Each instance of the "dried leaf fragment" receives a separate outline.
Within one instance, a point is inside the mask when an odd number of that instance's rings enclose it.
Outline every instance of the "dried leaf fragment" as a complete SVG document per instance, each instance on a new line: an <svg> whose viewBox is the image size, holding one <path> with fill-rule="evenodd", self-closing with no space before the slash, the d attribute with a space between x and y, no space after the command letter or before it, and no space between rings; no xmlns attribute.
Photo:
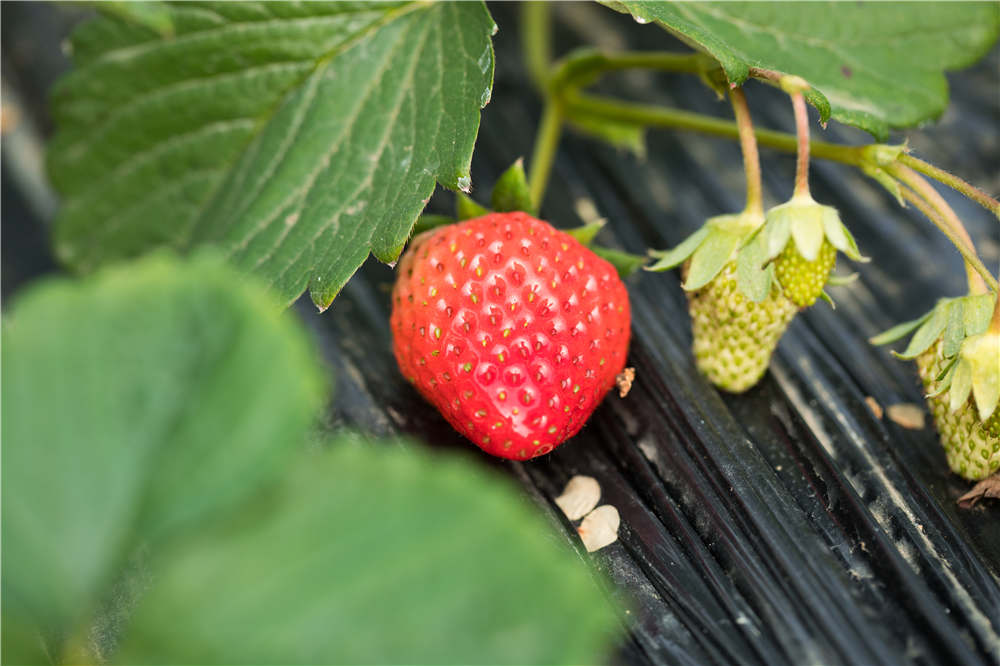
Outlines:
<svg viewBox="0 0 1000 666"><path fill-rule="evenodd" d="M622 398L626 397L630 390L635 377L635 367L625 367L623 371L616 376L615 380L616 386L619 391L619 397Z"/></svg>
<svg viewBox="0 0 1000 666"><path fill-rule="evenodd" d="M891 405L887 408L887 414L890 420L905 428L917 430L925 428L925 414L924 410L921 406L911 403L899 403Z"/></svg>
<svg viewBox="0 0 1000 666"><path fill-rule="evenodd" d="M588 552L594 552L611 544L617 540L620 523L620 516L618 510L612 505L602 505L589 513L583 520L578 530L581 539Z"/></svg>
<svg viewBox="0 0 1000 666"><path fill-rule="evenodd" d="M979 482L967 493L958 499L959 506L964 509L969 509L975 506L978 501L982 499L1000 499L1000 474L995 474Z"/></svg>
<svg viewBox="0 0 1000 666"><path fill-rule="evenodd" d="M597 505L601 492L599 484L593 477L577 475L570 479L560 496L554 501L570 521L578 520L592 511Z"/></svg>

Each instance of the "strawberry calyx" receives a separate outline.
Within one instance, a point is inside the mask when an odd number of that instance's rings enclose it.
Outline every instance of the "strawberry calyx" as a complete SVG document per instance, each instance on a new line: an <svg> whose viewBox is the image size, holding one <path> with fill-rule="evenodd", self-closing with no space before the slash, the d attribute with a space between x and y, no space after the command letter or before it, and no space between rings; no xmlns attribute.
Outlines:
<svg viewBox="0 0 1000 666"><path fill-rule="evenodd" d="M878 345L891 343L913 333L905 351L893 354L902 359L924 358L924 366L933 361L941 369L925 381L929 398L947 397L948 411L955 412L971 401L975 406L977 417L984 427L996 436L1000 434L1000 411L996 408L1000 400L1000 332L990 327L996 300L994 294L969 294L962 297L940 299L932 309L917 319L902 323L871 339L871 343Z"/></svg>
<svg viewBox="0 0 1000 666"><path fill-rule="evenodd" d="M687 291L696 291L712 281L754 236L764 223L764 216L751 210L740 213L716 216L707 220L705 224L676 247L665 251L652 251L650 255L658 260L646 270L661 272L674 268L691 258L683 288Z"/></svg>
<svg viewBox="0 0 1000 666"><path fill-rule="evenodd" d="M761 232L762 244L765 248L765 262L773 262L778 281L790 299L800 307L811 306L822 293L835 265L837 249L855 261L869 261L860 252L853 237L841 220L838 212L835 208L817 203L808 193L798 193L785 203L771 208L766 214L766 223Z"/></svg>

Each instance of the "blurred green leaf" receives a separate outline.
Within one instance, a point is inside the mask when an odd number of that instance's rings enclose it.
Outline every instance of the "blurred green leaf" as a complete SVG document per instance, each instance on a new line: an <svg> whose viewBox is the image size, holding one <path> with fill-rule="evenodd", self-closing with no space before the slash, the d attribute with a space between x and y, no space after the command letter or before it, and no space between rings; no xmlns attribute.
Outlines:
<svg viewBox="0 0 1000 666"><path fill-rule="evenodd" d="M603 3L618 11L626 11L645 22L654 21L686 42L717 58L731 83L742 84L754 66L803 77L812 87L806 98L819 109L823 122L828 116L872 133L879 142L887 140L889 127L908 127L939 116L947 106L948 92L944 72L971 64L987 52L1000 31L1000 14L995 3L982 2L872 3L665 2L654 0L626 0Z"/></svg>
<svg viewBox="0 0 1000 666"><path fill-rule="evenodd" d="M188 248L208 244L220 246L235 264L259 275L288 304L307 288L318 307L325 308L371 252L382 261L395 261L437 182L452 189L469 189L471 157L482 109L492 93L494 23L483 2L229 2L209 3L166 3L176 34L167 39L122 19L105 15L81 26L72 37L74 69L60 80L53 91L53 114L57 127L48 154L50 175L64 202L55 224L56 251L61 260L79 272L160 247Z"/></svg>
<svg viewBox="0 0 1000 666"><path fill-rule="evenodd" d="M400 447L370 447L342 436L328 450L306 456L280 487L222 525L161 554L155 584L139 607L118 660L138 664L152 658L161 663L257 663L576 664L601 662L618 628L617 616L573 551L551 539L550 528L507 481L464 461Z"/></svg>
<svg viewBox="0 0 1000 666"><path fill-rule="evenodd" d="M50 281L24 294L5 318L1 368L4 393L2 492L3 582L4 606L36 623L46 635L62 641L92 610L102 590L138 540L153 542L233 507L280 471L282 461L298 450L324 395L322 375L304 333L265 291L213 258L201 256L187 263L160 254L134 264L107 269L82 282Z"/></svg>
<svg viewBox="0 0 1000 666"><path fill-rule="evenodd" d="M491 197L491 203L492 209L499 212L522 211L534 215L535 213L532 203L527 180L523 165L523 160L519 159L502 174L495 185Z"/></svg>
<svg viewBox="0 0 1000 666"><path fill-rule="evenodd" d="M104 13L118 17L127 21L147 28L162 36L168 37L174 35L174 27L172 15L166 3L153 0L136 1L132 0L102 0L85 4L93 4Z"/></svg>

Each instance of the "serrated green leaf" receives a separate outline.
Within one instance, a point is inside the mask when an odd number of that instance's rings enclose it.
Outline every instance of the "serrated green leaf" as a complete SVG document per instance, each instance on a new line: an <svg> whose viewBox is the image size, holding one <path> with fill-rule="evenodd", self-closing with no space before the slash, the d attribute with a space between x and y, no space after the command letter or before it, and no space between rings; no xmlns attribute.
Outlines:
<svg viewBox="0 0 1000 666"><path fill-rule="evenodd" d="M5 318L2 366L4 393L2 492L3 582L4 604L13 599L17 611L62 640L91 609L123 557L139 540L153 544L236 505L274 476L276 465L298 451L325 394L323 378L303 329L263 289L217 259L202 257L186 262L155 255L136 263L105 270L82 282L51 281L24 294Z"/></svg>
<svg viewBox="0 0 1000 666"><path fill-rule="evenodd" d="M927 319L917 330L906 349L898 357L906 359L914 358L928 349L941 335L947 324L948 301L942 300L934 308Z"/></svg>
<svg viewBox="0 0 1000 666"><path fill-rule="evenodd" d="M883 332L869 339L871 345L879 346L893 342L902 338L926 322L932 315L935 310L932 309L919 318L898 324Z"/></svg>
<svg viewBox="0 0 1000 666"><path fill-rule="evenodd" d="M693 253L687 279L683 286L684 290L691 291L699 289L714 279L732 257L742 240L741 236L735 233L713 229Z"/></svg>
<svg viewBox="0 0 1000 666"><path fill-rule="evenodd" d="M492 210L501 212L522 211L535 215L528 184L523 165L523 160L519 159L501 175L494 187L491 197Z"/></svg>
<svg viewBox="0 0 1000 666"><path fill-rule="evenodd" d="M709 234L712 229L706 225L700 228L675 247L665 251L650 251L651 256L658 259L652 266L648 266L645 270L654 271L663 271L671 269L683 263L701 244Z"/></svg>
<svg viewBox="0 0 1000 666"><path fill-rule="evenodd" d="M50 174L65 203L55 227L57 256L77 270L86 271L108 261L158 248L218 244L236 265L259 274L288 303L308 287L315 303L324 309L371 251L382 261L395 260L436 182L450 188L469 189L469 164L483 106L489 99L493 77L492 19L481 2L315 3L268 3L168 4L177 35L163 40L115 18L101 17L81 29L73 43L77 67L55 87L53 112L59 128L49 151Z"/></svg>
<svg viewBox="0 0 1000 666"><path fill-rule="evenodd" d="M763 302L770 293L774 270L773 265L763 266L768 261L767 250L768 238L762 229L739 252L737 260L737 280L740 290L748 297L755 302Z"/></svg>
<svg viewBox="0 0 1000 666"><path fill-rule="evenodd" d="M577 241L586 246L590 246L594 238L597 234L606 224L606 220L601 219L575 228L561 230L563 231L576 239Z"/></svg>
<svg viewBox="0 0 1000 666"><path fill-rule="evenodd" d="M964 313L964 299L959 298L950 302L947 307L947 321L942 338L942 357L949 358L956 354L965 338Z"/></svg>
<svg viewBox="0 0 1000 666"><path fill-rule="evenodd" d="M803 77L815 90L808 100L821 111L821 122L828 116L872 133L878 141L885 141L890 127L908 127L939 116L947 105L947 84L943 72L969 65L988 51L1000 29L1000 16L995 3L723 3L719 2L671 3L648 0L626 0L617 4L645 21L655 21L678 37L717 58L732 83L741 84L747 79L751 65Z"/></svg>
<svg viewBox="0 0 1000 666"><path fill-rule="evenodd" d="M549 526L506 480L459 460L398 447L363 447L342 438L328 450L308 457L288 473L283 485L231 520L232 529L200 535L159 556L154 584L139 606L118 660L125 663L211 663L560 664L599 663L619 630L617 618L590 574L570 549L552 539Z"/></svg>
<svg viewBox="0 0 1000 666"><path fill-rule="evenodd" d="M648 257L632 254L622 251L597 245L590 246L590 250L613 265L621 278L628 277L648 262Z"/></svg>
<svg viewBox="0 0 1000 666"><path fill-rule="evenodd" d="M478 203L467 195L461 192L456 192L455 197L455 202L456 218L460 221L477 218L489 214L491 211Z"/></svg>
<svg viewBox="0 0 1000 666"><path fill-rule="evenodd" d="M997 298L992 294L979 294L965 297L964 319L966 336L977 335L987 330Z"/></svg>

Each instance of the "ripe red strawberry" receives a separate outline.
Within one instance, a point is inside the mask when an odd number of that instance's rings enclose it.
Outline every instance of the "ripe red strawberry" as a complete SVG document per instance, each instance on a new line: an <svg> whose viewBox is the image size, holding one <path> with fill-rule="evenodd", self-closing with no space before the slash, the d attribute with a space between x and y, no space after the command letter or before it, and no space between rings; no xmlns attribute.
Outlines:
<svg viewBox="0 0 1000 666"><path fill-rule="evenodd" d="M630 333L630 307L627 293L614 268L570 236L524 213L496 213L437 229L415 239L400 262L393 297L392 327L395 354L402 373L458 430L486 452L505 458L527 459L543 455L576 433L615 383L615 377L624 367Z"/></svg>

